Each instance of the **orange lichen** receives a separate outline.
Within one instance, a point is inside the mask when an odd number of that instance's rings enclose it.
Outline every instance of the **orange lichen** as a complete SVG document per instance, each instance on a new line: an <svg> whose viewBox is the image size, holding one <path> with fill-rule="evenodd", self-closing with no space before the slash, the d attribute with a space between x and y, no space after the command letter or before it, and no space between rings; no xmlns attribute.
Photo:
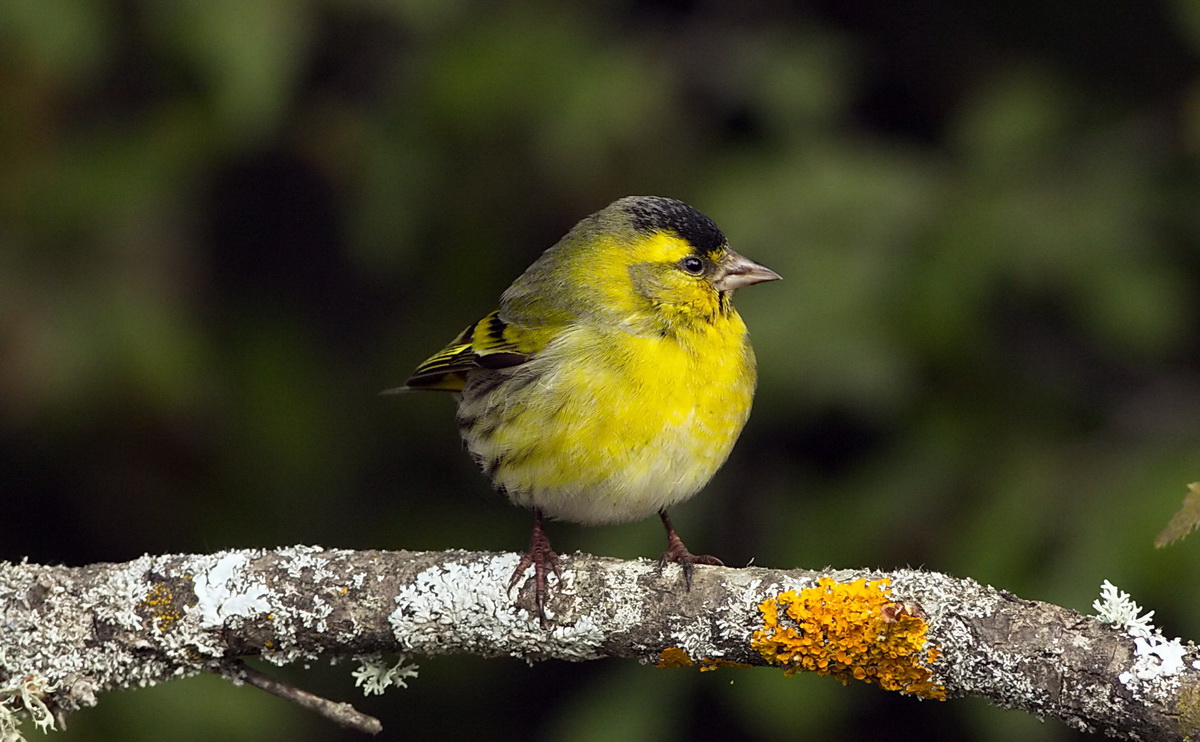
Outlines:
<svg viewBox="0 0 1200 742"><path fill-rule="evenodd" d="M718 658L700 658L694 661L686 651L678 647L671 647L661 651L656 667L661 669L666 668L688 667L695 666L698 662L701 673L715 670L721 667L736 668L749 668L751 665Z"/></svg>
<svg viewBox="0 0 1200 742"><path fill-rule="evenodd" d="M707 672L713 671L719 668L736 668L741 669L753 667L752 665L718 658L701 658L700 663L700 672Z"/></svg>
<svg viewBox="0 0 1200 742"><path fill-rule="evenodd" d="M661 651L659 655L659 660L656 664L656 667L661 669L693 666L695 663L691 658L686 651L678 647L670 647Z"/></svg>
<svg viewBox="0 0 1200 742"><path fill-rule="evenodd" d="M934 683L929 666L940 656L937 647L926 649L927 623L916 608L890 601L887 579L869 582L862 578L846 585L824 576L814 588L786 592L762 602L763 627L754 633L751 644L768 662L783 667L788 675L805 670L833 676L845 684L852 679L878 684L883 688L931 699L946 700L945 688Z"/></svg>
<svg viewBox="0 0 1200 742"><path fill-rule="evenodd" d="M176 593L166 584L158 583L150 587L141 603L152 611L151 619L158 630L163 633L168 632L183 615L183 609L178 605Z"/></svg>

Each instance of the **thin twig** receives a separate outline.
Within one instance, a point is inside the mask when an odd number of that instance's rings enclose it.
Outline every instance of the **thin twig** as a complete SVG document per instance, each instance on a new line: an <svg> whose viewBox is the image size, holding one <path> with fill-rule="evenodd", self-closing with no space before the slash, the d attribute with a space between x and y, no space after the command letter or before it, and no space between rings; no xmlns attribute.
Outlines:
<svg viewBox="0 0 1200 742"><path fill-rule="evenodd" d="M358 711L349 703L331 701L272 677L246 665L242 661L235 660L225 664L222 675L235 682L244 682L325 717L343 727L374 735L382 731L382 723L376 718Z"/></svg>

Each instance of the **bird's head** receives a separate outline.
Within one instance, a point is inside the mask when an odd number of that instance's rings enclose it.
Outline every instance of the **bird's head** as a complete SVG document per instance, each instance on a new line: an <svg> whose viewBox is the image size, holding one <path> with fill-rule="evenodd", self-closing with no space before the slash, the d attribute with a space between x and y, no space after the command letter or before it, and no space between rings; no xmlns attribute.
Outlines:
<svg viewBox="0 0 1200 742"><path fill-rule="evenodd" d="M631 236L624 252L629 283L633 292L659 311L679 320L708 320L733 311L730 299L733 290L758 283L780 279L778 274L732 250L723 234L707 216L680 201L657 197L629 197L616 202L607 208L618 210L628 222Z"/></svg>
<svg viewBox="0 0 1200 742"><path fill-rule="evenodd" d="M732 251L724 235L708 217L680 201L661 197L635 196L622 198L579 222L561 241L544 253L504 294L502 313L507 321L556 322L588 317L648 332L668 331L682 323L710 322L733 313L730 297L734 289L780 278L778 274Z"/></svg>

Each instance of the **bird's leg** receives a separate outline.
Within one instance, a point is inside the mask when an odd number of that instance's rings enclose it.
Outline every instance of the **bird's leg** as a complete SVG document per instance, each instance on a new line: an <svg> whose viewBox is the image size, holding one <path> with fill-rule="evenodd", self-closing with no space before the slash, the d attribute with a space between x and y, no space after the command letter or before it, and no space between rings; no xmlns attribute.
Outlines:
<svg viewBox="0 0 1200 742"><path fill-rule="evenodd" d="M660 556L659 563L660 569L670 562L679 563L683 572L687 589L690 590L694 565L699 564L723 566L722 562L715 557L708 555L693 555L685 546L675 530L665 509L661 509L659 514L667 533L668 549Z"/></svg>
<svg viewBox="0 0 1200 742"><path fill-rule="evenodd" d="M540 622L544 629L547 625L545 613L545 606L547 594L547 566L561 580L561 573L558 561L558 556L552 549L542 525L543 516L540 509L534 509L534 524L528 549L521 559L510 580L509 589L515 587L528 567L534 566L535 601Z"/></svg>

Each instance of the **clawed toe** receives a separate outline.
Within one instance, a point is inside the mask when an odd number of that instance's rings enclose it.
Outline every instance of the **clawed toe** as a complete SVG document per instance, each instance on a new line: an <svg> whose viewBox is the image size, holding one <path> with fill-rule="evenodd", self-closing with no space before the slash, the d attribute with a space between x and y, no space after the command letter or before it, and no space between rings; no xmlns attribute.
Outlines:
<svg viewBox="0 0 1200 742"><path fill-rule="evenodd" d="M508 586L510 591L517 586L525 572L531 566L535 567L533 578L535 594L535 602L540 623L543 628L547 628L548 621L544 612L548 594L548 572L552 571L557 578L561 581L562 575L557 554L553 551L542 527L542 515L540 510L535 510L535 521L528 550L522 557L513 573Z"/></svg>
<svg viewBox="0 0 1200 742"><path fill-rule="evenodd" d="M664 568L669 563L678 563L681 567L684 576L685 586L689 591L691 587L694 566L698 564L716 566L724 566L722 561L710 555L693 555L680 543L681 549L670 549L662 554L659 559L659 569Z"/></svg>
<svg viewBox="0 0 1200 742"><path fill-rule="evenodd" d="M715 557L708 555L694 555L685 546L675 530L665 510L661 510L659 514L667 531L668 549L659 557L659 569L664 568L667 563L676 563L680 564L684 577L686 588L690 591L694 567L698 564L717 566L724 566L722 561Z"/></svg>

